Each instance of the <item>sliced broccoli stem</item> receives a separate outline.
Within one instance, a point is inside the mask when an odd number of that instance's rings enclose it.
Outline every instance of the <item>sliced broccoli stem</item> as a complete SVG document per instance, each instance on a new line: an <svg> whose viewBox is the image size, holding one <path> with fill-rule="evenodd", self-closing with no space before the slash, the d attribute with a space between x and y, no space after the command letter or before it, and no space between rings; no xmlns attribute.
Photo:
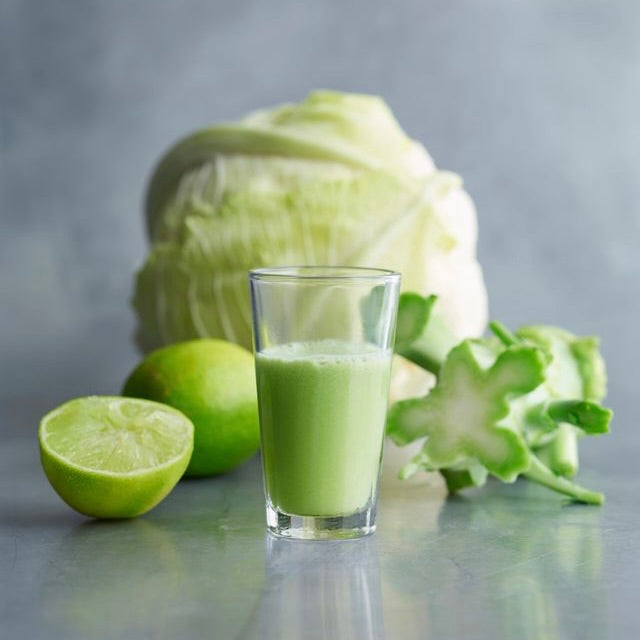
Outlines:
<svg viewBox="0 0 640 640"><path fill-rule="evenodd" d="M488 472L505 481L510 481L520 474L578 502L599 505L605 500L603 495L580 486L569 480L578 470L577 438L579 431L589 434L607 433L613 413L595 401L572 399L548 401L558 397L551 385L517 406L511 402L535 390L551 376L549 365L554 362L560 367L572 364L564 361L565 351L555 353L544 339L546 332L565 341L572 335L552 327L537 327L538 340L512 333L502 323L492 322L489 327L503 347L494 340L457 341L442 318L432 312L436 296L424 297L414 293L404 293L400 299L395 352L436 375L438 383L428 396L398 403L389 412L388 433L396 443L406 444L427 435L423 452L424 460L414 459L405 469L405 476L419 469L440 470L450 492L484 484ZM471 451L460 449L452 435L465 428L483 434L485 439L501 437L504 441L502 458L479 446ZM512 409L517 428L508 439L506 432L492 433L494 415L486 407ZM474 466L468 466L470 460L478 460L482 475ZM497 355L495 362L486 369L492 355ZM467 427L460 427L460 413L464 418ZM456 403L465 411L450 408ZM527 359L522 355L531 351L532 355Z"/></svg>
<svg viewBox="0 0 640 640"><path fill-rule="evenodd" d="M521 474L529 479L557 492L561 493L570 497L575 501L588 504L601 505L604 501L604 495L600 493L586 489L563 477L556 475L538 459L535 455L531 454L531 464L528 470Z"/></svg>
<svg viewBox="0 0 640 640"><path fill-rule="evenodd" d="M497 321L493 321L489 323L489 327L492 333L507 347L512 346L520 342L521 342L517 336L507 329L507 327L501 323Z"/></svg>
<svg viewBox="0 0 640 640"><path fill-rule="evenodd" d="M579 465L578 458L578 452L577 433L574 427L566 423L561 423L558 427L557 433L551 441L541 446L537 451L538 456L555 474L569 478L575 476L578 470Z"/></svg>
<svg viewBox="0 0 640 640"><path fill-rule="evenodd" d="M485 484L488 476L488 472L486 468L478 463L473 463L467 468L456 469L454 468L444 468L439 470L444 479L449 493L455 493L467 487L479 487Z"/></svg>
<svg viewBox="0 0 640 640"><path fill-rule="evenodd" d="M459 341L458 339L453 336L441 318L435 315L429 322L424 333L405 350L398 352L404 357L434 374L437 375L449 352Z"/></svg>
<svg viewBox="0 0 640 640"><path fill-rule="evenodd" d="M559 423L566 422L579 428L586 433L592 434L605 433L609 432L609 424L612 418L613 414L611 410L596 403L582 400L568 400L566 401L558 401L550 403L547 408L548 415L555 421Z"/></svg>
<svg viewBox="0 0 640 640"><path fill-rule="evenodd" d="M424 297L418 294L410 292L401 293L398 306L398 313L396 327L396 347L406 345L417 339L424 330L426 325L430 319L433 307L437 300L435 295Z"/></svg>
<svg viewBox="0 0 640 640"><path fill-rule="evenodd" d="M573 477L578 471L578 433L575 428L576 426L586 433L607 433L612 416L611 410L592 402L574 400L551 402L546 409L547 415L558 424L558 429L553 439L538 449L541 458L554 473L567 477Z"/></svg>
<svg viewBox="0 0 640 640"><path fill-rule="evenodd" d="M459 343L459 339L452 333L443 319L432 311L432 307L435 301L435 295L425 299L415 294L407 293L401 295L398 310L398 334L395 347L397 353L432 373L437 375L450 350Z"/></svg>
<svg viewBox="0 0 640 640"><path fill-rule="evenodd" d="M449 493L456 493L461 490L475 485L470 473L468 470L457 470L448 468L440 469L440 473L445 481Z"/></svg>

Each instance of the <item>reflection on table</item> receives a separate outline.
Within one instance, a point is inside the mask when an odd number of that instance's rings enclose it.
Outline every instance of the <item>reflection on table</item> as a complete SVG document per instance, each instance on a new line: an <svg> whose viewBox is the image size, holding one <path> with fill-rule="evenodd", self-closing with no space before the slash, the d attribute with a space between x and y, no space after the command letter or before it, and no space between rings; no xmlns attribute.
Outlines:
<svg viewBox="0 0 640 640"><path fill-rule="evenodd" d="M379 640L385 637L377 550L375 537L344 541L299 541L275 538L269 535L265 539L266 557L266 573L262 596L244 631L239 638L303 638L310 640L349 638L361 640Z"/></svg>

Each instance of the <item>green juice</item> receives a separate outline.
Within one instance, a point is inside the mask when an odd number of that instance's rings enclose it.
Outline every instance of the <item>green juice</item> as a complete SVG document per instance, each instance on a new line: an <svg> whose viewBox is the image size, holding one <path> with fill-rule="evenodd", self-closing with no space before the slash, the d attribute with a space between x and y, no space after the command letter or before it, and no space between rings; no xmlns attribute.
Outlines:
<svg viewBox="0 0 640 640"><path fill-rule="evenodd" d="M275 509L290 515L317 516L333 516L350 514L364 509L374 493L378 478L388 397L391 353L366 344L359 345L335 340L324 340L315 342L293 343L269 348L256 355L256 368L265 482L270 501Z"/></svg>

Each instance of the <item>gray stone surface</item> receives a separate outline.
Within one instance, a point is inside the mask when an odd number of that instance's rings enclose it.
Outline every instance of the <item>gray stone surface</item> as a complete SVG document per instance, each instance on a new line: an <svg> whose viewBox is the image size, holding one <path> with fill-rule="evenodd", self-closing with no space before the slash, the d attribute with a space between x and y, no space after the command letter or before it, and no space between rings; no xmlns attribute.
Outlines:
<svg viewBox="0 0 640 640"><path fill-rule="evenodd" d="M0 627L8 637L55 638L212 637L440 638L636 638L640 633L637 594L640 584L636 390L640 224L640 3L592 0L332 2L175 0L126 2L4 0L0 6L0 434ZM425 143L439 165L462 174L480 212L480 250L494 315L507 323L550 322L601 335L610 373L610 399L616 413L613 436L584 443L585 482L606 490L609 500L603 509L560 507L560 501L526 485L492 487L468 499L443 502L435 490L392 492L383 498L379 533L370 540L342 546L288 545L264 539L257 464L221 480L184 483L150 516L131 523L91 524L69 511L48 487L38 464L35 435L38 416L71 396L116 391L137 357L131 338L135 322L129 307L133 271L146 252L140 206L145 180L156 157L171 141L199 125L235 117L254 107L299 99L316 86L383 94L408 132Z"/></svg>
<svg viewBox="0 0 640 640"><path fill-rule="evenodd" d="M637 602L640 532L635 471L611 464L605 472L586 472L583 480L606 491L609 500L603 508L563 505L563 499L524 482L509 487L494 483L463 498L447 499L435 485L383 487L377 534L362 540L338 542L279 541L265 534L260 470L256 460L224 478L181 482L166 500L146 516L130 522L92 522L74 513L58 500L39 469L37 454L24 438L3 443L0 503L0 616L4 637L40 639L159 638L378 640L433 638L437 640L539 638L566 640L636 639L640 623Z"/></svg>

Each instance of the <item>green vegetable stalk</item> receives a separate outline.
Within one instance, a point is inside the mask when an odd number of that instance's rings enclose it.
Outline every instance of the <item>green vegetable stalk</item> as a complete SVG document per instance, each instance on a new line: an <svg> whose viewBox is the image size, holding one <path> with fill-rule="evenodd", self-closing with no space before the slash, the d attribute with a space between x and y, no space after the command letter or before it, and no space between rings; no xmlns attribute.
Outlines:
<svg viewBox="0 0 640 640"><path fill-rule="evenodd" d="M599 404L606 391L606 374L596 339L579 338L561 329L546 326L524 327L514 334L498 323L490 324L495 337L458 342L433 310L436 298L407 293L401 296L399 307L396 352L437 375L437 385L427 396L398 402L389 411L387 432L395 443L401 445L425 438L423 450L400 472L405 478L419 470L440 471L451 493L469 486L482 486L490 473L505 482L511 482L521 475L581 502L601 505L604 496L579 486L567 478L577 471L577 434L608 433L612 412Z"/></svg>

